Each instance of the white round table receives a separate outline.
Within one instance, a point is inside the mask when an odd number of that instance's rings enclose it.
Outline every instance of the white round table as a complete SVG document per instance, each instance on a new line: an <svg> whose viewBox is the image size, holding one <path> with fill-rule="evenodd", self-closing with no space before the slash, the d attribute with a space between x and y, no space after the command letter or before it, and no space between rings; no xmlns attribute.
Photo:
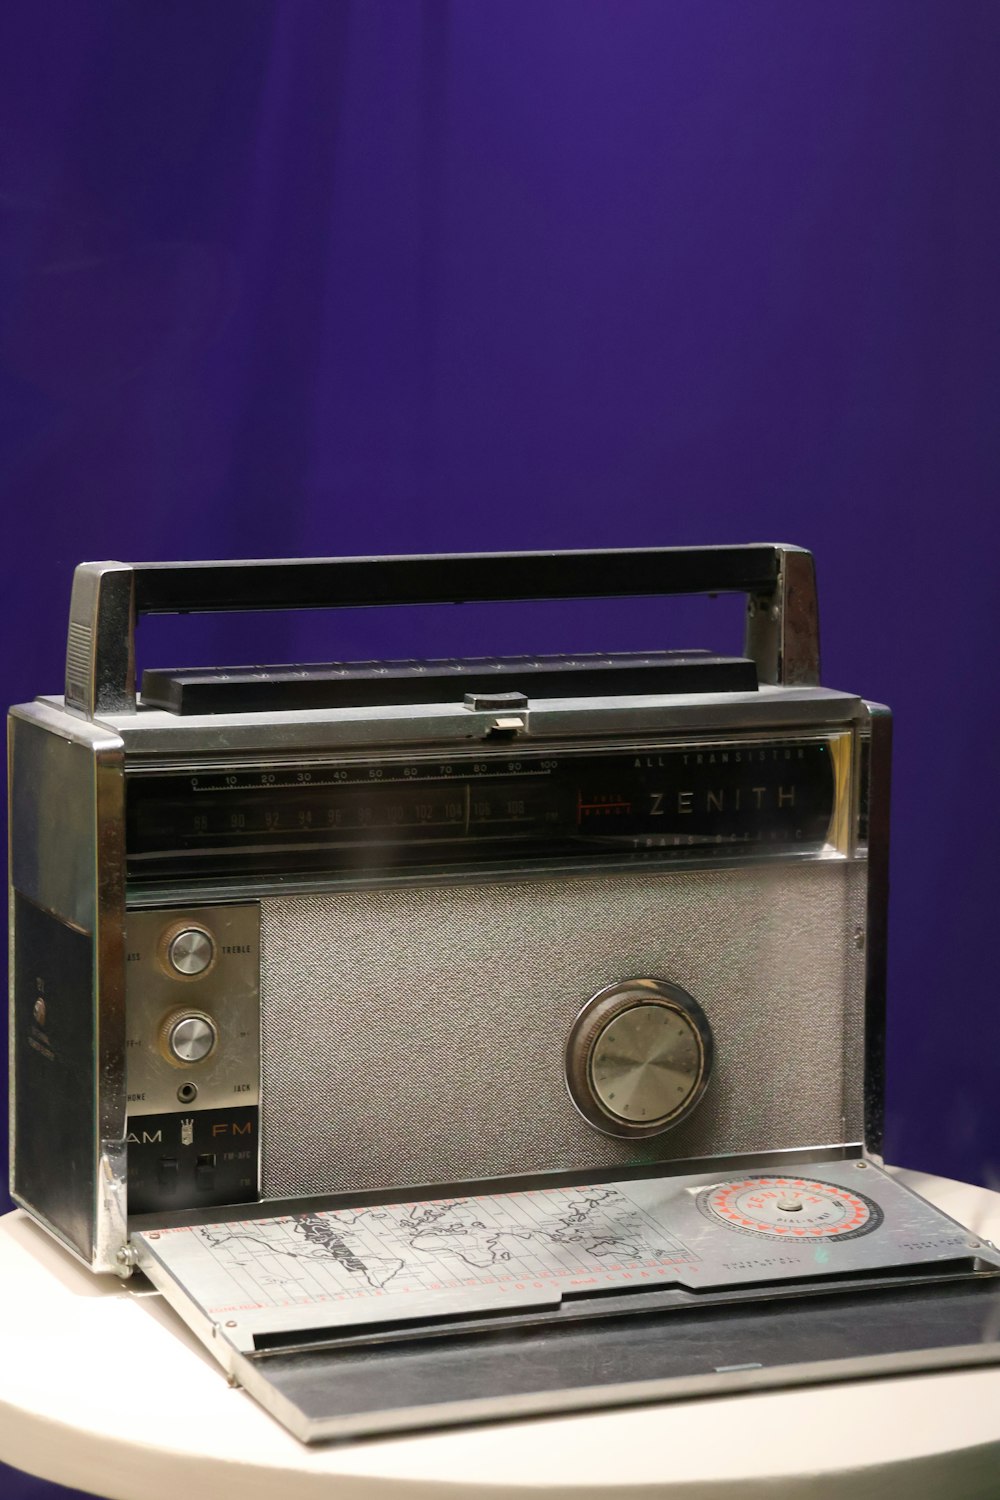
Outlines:
<svg viewBox="0 0 1000 1500"><path fill-rule="evenodd" d="M751 1394L313 1448L301 1445L240 1390L228 1387L221 1370L154 1291L143 1292L86 1272L19 1211L0 1220L0 1459L46 1479L117 1500L332 1500L424 1500L431 1496L564 1500L569 1497L667 1496L674 1500L776 1500L791 1497L947 1496L949 1500L1000 1495L1000 1367ZM915 1173L900 1173L905 1181L985 1238L1000 1242L1000 1195Z"/></svg>

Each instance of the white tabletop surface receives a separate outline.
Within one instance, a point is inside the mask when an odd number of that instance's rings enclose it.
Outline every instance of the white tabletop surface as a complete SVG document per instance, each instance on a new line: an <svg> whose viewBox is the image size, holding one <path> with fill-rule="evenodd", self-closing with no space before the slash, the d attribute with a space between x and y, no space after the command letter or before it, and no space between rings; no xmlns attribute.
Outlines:
<svg viewBox="0 0 1000 1500"><path fill-rule="evenodd" d="M788 1496L942 1496L949 1500L1000 1495L1000 1367L721 1398L313 1448L300 1444L241 1391L228 1387L223 1373L156 1293L137 1291L83 1269L18 1211L0 1219L0 1460L47 1479L118 1500L319 1500L425 1500L429 1497L601 1497L668 1496L675 1500L782 1500ZM1000 1194L905 1172L902 1178L984 1238L1000 1243Z"/></svg>

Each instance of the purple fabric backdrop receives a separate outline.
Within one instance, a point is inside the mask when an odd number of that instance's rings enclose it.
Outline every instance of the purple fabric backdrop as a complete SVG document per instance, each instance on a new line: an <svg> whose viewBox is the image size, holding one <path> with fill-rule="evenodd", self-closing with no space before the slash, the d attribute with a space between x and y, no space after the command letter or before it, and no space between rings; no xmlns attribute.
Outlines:
<svg viewBox="0 0 1000 1500"><path fill-rule="evenodd" d="M1000 467L1000 92L1000 5L916 0L476 0L68 4L7 2L0 13L0 473L5 541L3 696L14 701L60 688L69 575L75 561L781 540L811 545L819 559L827 682L892 703L897 715L889 1070L889 1156L911 1165L996 1184L1000 1176L994 889L997 587L997 480ZM449 648L455 617L160 622L143 630L146 659L169 663ZM735 643L733 613L611 606L476 610L461 639L470 650ZM36 1489L8 1474L6 1495Z"/></svg>

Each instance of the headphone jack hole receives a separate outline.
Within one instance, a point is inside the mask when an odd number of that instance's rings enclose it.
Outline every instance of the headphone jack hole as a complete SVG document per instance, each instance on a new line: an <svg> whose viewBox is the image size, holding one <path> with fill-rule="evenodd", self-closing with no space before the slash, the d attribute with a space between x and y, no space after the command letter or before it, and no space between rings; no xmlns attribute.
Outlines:
<svg viewBox="0 0 1000 1500"><path fill-rule="evenodd" d="M191 1082L186 1082L179 1087L177 1091L177 1097L180 1102L186 1104L191 1103L197 1098L198 1092L197 1086Z"/></svg>

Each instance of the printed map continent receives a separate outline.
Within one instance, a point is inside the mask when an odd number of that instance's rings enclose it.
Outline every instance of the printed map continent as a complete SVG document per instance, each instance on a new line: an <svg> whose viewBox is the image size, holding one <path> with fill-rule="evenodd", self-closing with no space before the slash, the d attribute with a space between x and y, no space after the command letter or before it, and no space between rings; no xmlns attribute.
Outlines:
<svg viewBox="0 0 1000 1500"><path fill-rule="evenodd" d="M468 1281L470 1271L489 1274L508 1268L518 1275L580 1275L614 1265L675 1259L682 1248L613 1187L599 1186L549 1192L300 1214L269 1226L266 1233L243 1225L217 1225L197 1231L205 1244L224 1265L251 1271L262 1287L299 1281L310 1264L331 1276L339 1289L390 1289L404 1274L408 1288L436 1285L442 1274Z"/></svg>

